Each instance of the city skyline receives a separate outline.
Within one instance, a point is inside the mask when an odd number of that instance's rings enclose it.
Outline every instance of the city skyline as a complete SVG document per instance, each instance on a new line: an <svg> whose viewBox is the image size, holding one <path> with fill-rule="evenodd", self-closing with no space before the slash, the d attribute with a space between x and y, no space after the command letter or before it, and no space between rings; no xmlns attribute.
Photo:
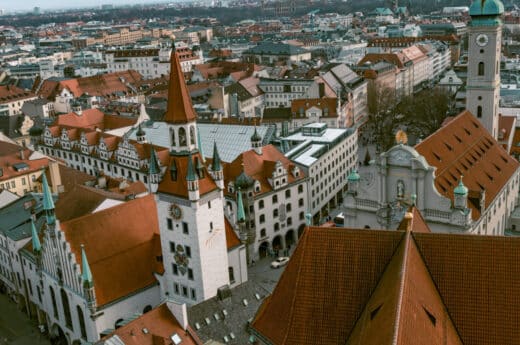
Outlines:
<svg viewBox="0 0 520 345"><path fill-rule="evenodd" d="M65 3L59 0L42 1L40 0L29 0L21 3L15 2L11 2L0 5L0 9L12 12L28 11L33 10L36 6L43 10L69 9L72 8L95 7L100 7L103 5L111 5L118 6L142 4L149 4L171 2L177 2L177 0L168 1L154 0L111 0L113 1L95 0L91 1L87 0L78 0L73 3Z"/></svg>

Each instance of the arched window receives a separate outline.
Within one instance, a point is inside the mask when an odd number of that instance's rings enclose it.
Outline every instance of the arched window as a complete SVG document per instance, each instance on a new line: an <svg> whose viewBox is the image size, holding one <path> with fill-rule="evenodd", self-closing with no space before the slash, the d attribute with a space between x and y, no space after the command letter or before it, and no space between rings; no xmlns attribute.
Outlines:
<svg viewBox="0 0 520 345"><path fill-rule="evenodd" d="M124 320L122 319L118 319L115 323L115 329L119 329L118 328L122 327L123 323Z"/></svg>
<svg viewBox="0 0 520 345"><path fill-rule="evenodd" d="M478 76L484 76L485 66L484 67L484 62L479 62L478 67Z"/></svg>
<svg viewBox="0 0 520 345"><path fill-rule="evenodd" d="M482 106L478 106L477 109L477 117L480 118L482 117Z"/></svg>
<svg viewBox="0 0 520 345"><path fill-rule="evenodd" d="M179 141L179 146L186 146L187 144L186 136L186 132L184 128L182 127L180 128L179 129L179 135L178 133Z"/></svg>
<svg viewBox="0 0 520 345"><path fill-rule="evenodd" d="M170 128L171 145L172 146L176 146L175 134L175 130L172 128Z"/></svg>
<svg viewBox="0 0 520 345"><path fill-rule="evenodd" d="M80 306L77 306L77 311L78 319L80 327L81 333L81 337L85 339L87 338L85 324L83 311Z"/></svg>
<svg viewBox="0 0 520 345"><path fill-rule="evenodd" d="M68 297L64 289L61 289L60 294L61 292L61 295L63 311L65 317L66 325L71 329L73 329L72 325L72 321Z"/></svg>
<svg viewBox="0 0 520 345"><path fill-rule="evenodd" d="M58 313L57 307L55 294L53 288L51 287L49 287L53 308L53 313L55 318L57 319L59 318Z"/></svg>
<svg viewBox="0 0 520 345"><path fill-rule="evenodd" d="M190 143L193 145L195 145L196 136L195 132L195 128L194 126L190 126Z"/></svg>

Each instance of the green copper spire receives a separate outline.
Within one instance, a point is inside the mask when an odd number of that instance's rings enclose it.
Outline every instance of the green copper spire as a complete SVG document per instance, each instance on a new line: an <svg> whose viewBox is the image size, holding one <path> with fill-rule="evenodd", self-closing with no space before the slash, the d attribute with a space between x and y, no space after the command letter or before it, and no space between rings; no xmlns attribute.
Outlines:
<svg viewBox="0 0 520 345"><path fill-rule="evenodd" d="M43 209L44 209L48 225L49 224L53 224L55 221L55 217L54 210L55 208L53 199L52 194L49 187L46 176L45 171L42 174L42 178L43 200Z"/></svg>
<svg viewBox="0 0 520 345"><path fill-rule="evenodd" d="M198 150L199 150L202 161L203 162L205 163L205 158L202 147L201 138L198 127L197 128L197 140Z"/></svg>
<svg viewBox="0 0 520 345"><path fill-rule="evenodd" d="M160 172L160 170L156 155L155 149L153 148L152 148L150 156L149 165L149 175L159 174Z"/></svg>
<svg viewBox="0 0 520 345"><path fill-rule="evenodd" d="M93 279L92 275L87 258L84 248L84 245L81 245L81 249L82 269L82 274L81 276L83 284L83 287L87 288L91 288L93 285Z"/></svg>
<svg viewBox="0 0 520 345"><path fill-rule="evenodd" d="M242 199L242 195L239 187L237 194L237 220L239 223L244 222L245 222L245 214L244 207Z"/></svg>
<svg viewBox="0 0 520 345"><path fill-rule="evenodd" d="M31 221L32 242L33 251L37 252L41 252L41 246L37 231L35 225L33 221Z"/></svg>
<svg viewBox="0 0 520 345"><path fill-rule="evenodd" d="M213 157L212 164L212 171L221 171L222 169L221 162L217 147L216 141L214 141Z"/></svg>
<svg viewBox="0 0 520 345"><path fill-rule="evenodd" d="M190 153L188 160L188 167L186 179L188 181L196 181L197 179L197 177L193 163L192 155Z"/></svg>

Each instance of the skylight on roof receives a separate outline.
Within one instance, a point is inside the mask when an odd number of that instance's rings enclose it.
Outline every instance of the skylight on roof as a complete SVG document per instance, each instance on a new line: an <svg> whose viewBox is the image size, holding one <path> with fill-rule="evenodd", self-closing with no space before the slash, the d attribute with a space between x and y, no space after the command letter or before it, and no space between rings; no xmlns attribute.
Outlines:
<svg viewBox="0 0 520 345"><path fill-rule="evenodd" d="M170 338L172 341L174 345L177 345L181 343L182 341L182 340L178 334L176 333L174 333Z"/></svg>

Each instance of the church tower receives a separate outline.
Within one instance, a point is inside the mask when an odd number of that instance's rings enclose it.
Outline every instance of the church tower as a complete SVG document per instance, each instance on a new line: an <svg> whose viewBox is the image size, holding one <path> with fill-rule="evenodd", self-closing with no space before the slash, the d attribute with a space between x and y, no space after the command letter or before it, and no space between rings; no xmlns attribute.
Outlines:
<svg viewBox="0 0 520 345"><path fill-rule="evenodd" d="M503 4L498 0L474 0L469 11L471 18L469 26L469 49L467 79L467 91L466 108L478 119L494 138L498 139L498 111L500 84L500 68L502 23L500 17L504 10Z"/></svg>
<svg viewBox="0 0 520 345"><path fill-rule="evenodd" d="M169 129L170 143L170 153L164 170L156 168L157 162L150 162L150 168L158 178L154 180L150 175L151 191L156 194L157 207L165 272L161 280L162 298L168 298L180 303L185 303L189 306L202 302L217 295L218 289L229 284L229 271L224 216L224 198L221 184L215 170L211 175L205 165L199 145L196 117L184 79L177 52L173 49L171 55L171 68L168 93L168 103L164 121Z"/></svg>

